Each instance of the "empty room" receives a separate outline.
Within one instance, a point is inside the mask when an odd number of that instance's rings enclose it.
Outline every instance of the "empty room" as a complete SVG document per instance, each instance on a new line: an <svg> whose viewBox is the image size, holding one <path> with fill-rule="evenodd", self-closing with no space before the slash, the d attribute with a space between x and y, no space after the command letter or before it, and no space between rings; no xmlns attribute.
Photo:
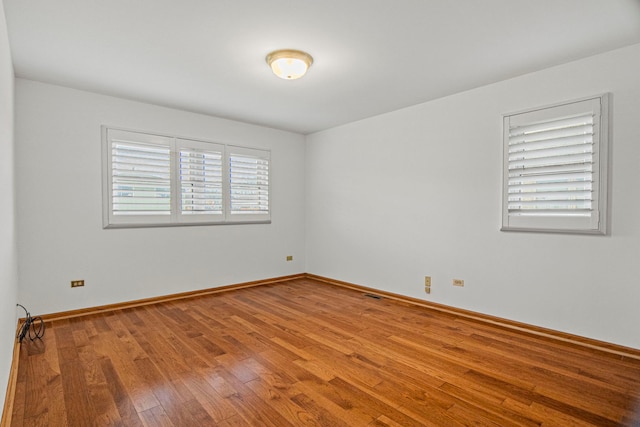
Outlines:
<svg viewBox="0 0 640 427"><path fill-rule="evenodd" d="M4 426L640 426L640 104L640 0L358 0L342 1L236 0L138 1L0 0L0 394Z"/></svg>

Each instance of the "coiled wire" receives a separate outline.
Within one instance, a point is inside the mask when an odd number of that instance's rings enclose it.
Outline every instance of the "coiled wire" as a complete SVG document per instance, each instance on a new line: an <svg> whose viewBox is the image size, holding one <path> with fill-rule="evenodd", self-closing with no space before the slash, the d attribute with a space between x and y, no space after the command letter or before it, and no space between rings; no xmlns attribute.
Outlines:
<svg viewBox="0 0 640 427"><path fill-rule="evenodd" d="M20 344L27 335L31 341L37 339L41 339L44 334L45 330L45 324L43 320L40 316L32 317L25 307L18 303L17 306L22 307L26 313L25 322L21 326L17 336L18 337Z"/></svg>

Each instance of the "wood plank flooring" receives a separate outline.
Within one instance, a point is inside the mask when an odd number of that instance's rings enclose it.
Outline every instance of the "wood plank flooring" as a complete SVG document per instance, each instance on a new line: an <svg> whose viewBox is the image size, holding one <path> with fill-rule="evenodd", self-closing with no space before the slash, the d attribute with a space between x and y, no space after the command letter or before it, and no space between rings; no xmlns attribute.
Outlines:
<svg viewBox="0 0 640 427"><path fill-rule="evenodd" d="M359 292L304 279L52 322L48 323L44 340L22 344L12 426L459 426L597 426L640 426L640 361L594 351L485 324L387 299L370 299Z"/></svg>

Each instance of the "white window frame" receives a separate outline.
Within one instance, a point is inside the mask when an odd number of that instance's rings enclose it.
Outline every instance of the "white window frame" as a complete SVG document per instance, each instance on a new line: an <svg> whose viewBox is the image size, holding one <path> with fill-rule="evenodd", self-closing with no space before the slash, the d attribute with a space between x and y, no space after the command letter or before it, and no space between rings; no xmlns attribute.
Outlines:
<svg viewBox="0 0 640 427"><path fill-rule="evenodd" d="M223 144L206 141L125 129L107 126L102 126L102 154L103 228L176 226L185 225L252 224L266 224L271 222L271 208L270 204L271 194L270 182L271 168L270 150ZM113 151L115 143L128 143L132 146L149 146L170 150L170 211L164 214L127 213L124 211L114 212L114 179L113 174L114 160ZM221 155L221 209L210 211L201 204L199 210L198 201L189 204L193 209L183 211L183 194L180 159L181 151L186 151L211 155L217 153ZM231 201L230 157L231 153L237 153L261 160L262 178L259 189L261 202L259 210L254 210L249 213L230 211ZM196 179L192 182L201 190L206 185ZM207 166L217 169L217 165L207 164L203 169ZM210 181L216 181L217 176L211 175ZM185 178L184 183L191 182Z"/></svg>
<svg viewBox="0 0 640 427"><path fill-rule="evenodd" d="M609 94L603 94L596 96L580 99L503 115L503 170L502 231L523 231L592 234L607 234L609 125ZM592 114L593 125L575 125L592 127L594 133L584 132L585 149L578 155L586 157L581 167L588 169L591 164L591 173L579 171L579 174L589 174L591 179L590 191L583 190L586 201L573 202L573 195L565 196L571 198L564 201L565 207L559 208L564 202L550 202L557 205L549 209L542 208L543 202L538 199L552 195L542 193L544 179L530 178L533 173L553 180L553 174L546 169L523 166L518 162L526 157L533 156L527 148L515 161L513 147L519 142L517 138L526 138L531 134L533 140L538 129L531 128L549 127L548 122L565 120L569 121L578 116L588 116ZM533 193L516 193L521 187L514 182L529 179L541 194L531 199ZM574 187L566 187L559 192L573 191ZM525 127L532 131L523 135L521 130ZM564 174L565 183L572 183ZM514 177L514 172L524 175ZM563 167L569 168L570 160ZM590 153L586 147L592 146ZM522 194L528 197L518 198ZM530 157L522 162L530 161ZM545 161L544 168L549 165ZM510 154L510 139L512 143ZM558 147L552 147L549 151Z"/></svg>

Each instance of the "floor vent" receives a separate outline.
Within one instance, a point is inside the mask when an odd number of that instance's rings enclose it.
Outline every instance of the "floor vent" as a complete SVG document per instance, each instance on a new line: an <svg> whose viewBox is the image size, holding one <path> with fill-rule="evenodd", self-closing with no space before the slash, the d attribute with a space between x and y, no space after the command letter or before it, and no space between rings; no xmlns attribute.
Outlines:
<svg viewBox="0 0 640 427"><path fill-rule="evenodd" d="M378 295L367 293L368 294L364 294L364 296L370 298L378 300L382 299L382 297Z"/></svg>

